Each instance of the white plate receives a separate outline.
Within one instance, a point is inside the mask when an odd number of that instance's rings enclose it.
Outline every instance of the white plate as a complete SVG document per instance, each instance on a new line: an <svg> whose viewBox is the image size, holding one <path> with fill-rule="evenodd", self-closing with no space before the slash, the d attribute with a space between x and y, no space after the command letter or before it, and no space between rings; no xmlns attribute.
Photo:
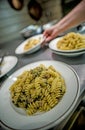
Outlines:
<svg viewBox="0 0 85 130"><path fill-rule="evenodd" d="M41 48L41 43L44 41L43 34L38 34L40 35L36 35L29 38L23 42L16 48L15 53L18 54L30 54L35 52ZM41 38L41 39L40 43L39 43L30 49L26 50L25 52L24 47L25 46L31 38L32 40L33 38L37 39Z"/></svg>
<svg viewBox="0 0 85 130"><path fill-rule="evenodd" d="M1 72L0 79L2 77L6 74L16 65L18 61L17 57L13 56L5 56L1 67ZM0 58L0 60L1 60L1 59Z"/></svg>
<svg viewBox="0 0 85 130"><path fill-rule="evenodd" d="M58 52L63 53L76 53L80 52L85 51L85 48L72 50L62 50L57 48L57 44L60 39L64 37L58 37L60 38L56 38L49 43L49 48Z"/></svg>
<svg viewBox="0 0 85 130"><path fill-rule="evenodd" d="M18 130L30 130L41 129L41 130L45 129L49 129L49 128L54 126L58 124L66 118L71 112L74 108L77 102L79 96L80 90L80 84L78 76L74 70L68 65L62 62L56 61L51 60L53 61L47 60L49 61L40 61L29 64L25 66L18 70L9 77L2 85L0 91L0 117L1 123L5 125L7 127L11 129ZM60 72L63 77L64 77L66 84L66 92L63 97L61 101L52 109L49 111L42 114L37 115L27 116L20 111L15 109L16 108L11 105L9 89L10 87L15 81L18 75L20 75L23 71L32 69L40 65L40 64L44 64L47 68L50 64L51 65Z"/></svg>
<svg viewBox="0 0 85 130"><path fill-rule="evenodd" d="M71 53L59 52L51 49L53 53L57 54L58 55L69 57L74 57L79 56L83 54L85 54L85 51L75 52L77 53Z"/></svg>

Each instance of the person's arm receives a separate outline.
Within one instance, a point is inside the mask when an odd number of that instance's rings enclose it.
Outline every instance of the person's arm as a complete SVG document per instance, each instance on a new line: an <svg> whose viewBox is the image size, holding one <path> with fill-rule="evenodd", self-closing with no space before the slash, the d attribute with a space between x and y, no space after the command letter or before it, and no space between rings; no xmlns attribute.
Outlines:
<svg viewBox="0 0 85 130"><path fill-rule="evenodd" d="M59 27L59 30L63 31L64 30L65 31L68 29L77 25L80 24L80 23L85 21L85 0L82 1L69 13L57 24L56 23L56 27ZM63 29L63 30L62 30L62 29Z"/></svg>
<svg viewBox="0 0 85 130"><path fill-rule="evenodd" d="M80 23L85 21L85 0L82 0L74 9L63 18L55 25L49 29L45 30L44 33L43 33L46 38L46 42L47 42L51 40L61 33L79 24L80 24Z"/></svg>

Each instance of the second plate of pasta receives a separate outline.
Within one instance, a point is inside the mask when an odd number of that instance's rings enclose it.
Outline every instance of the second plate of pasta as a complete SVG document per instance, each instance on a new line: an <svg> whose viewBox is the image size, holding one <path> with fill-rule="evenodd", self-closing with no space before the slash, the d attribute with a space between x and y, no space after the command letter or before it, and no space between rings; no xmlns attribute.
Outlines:
<svg viewBox="0 0 85 130"><path fill-rule="evenodd" d="M77 74L73 69L73 68L66 64L62 62L56 61L52 61L49 60L45 61L39 61L32 63L29 64L21 68L12 74L2 85L0 91L0 119L2 124L3 124L8 128L17 130L18 129L22 130L24 129L29 130L44 129L48 129L56 125L57 125L65 119L71 112L74 108L76 104L79 97L80 89L80 85L79 78ZM36 113L38 109L39 111L40 112ZM23 107L25 107L25 110L23 110Z"/></svg>
<svg viewBox="0 0 85 130"><path fill-rule="evenodd" d="M85 35L82 35L78 33L71 32L62 37L57 38L53 40L49 43L49 48L58 52L67 53L77 53L83 51L85 51Z"/></svg>

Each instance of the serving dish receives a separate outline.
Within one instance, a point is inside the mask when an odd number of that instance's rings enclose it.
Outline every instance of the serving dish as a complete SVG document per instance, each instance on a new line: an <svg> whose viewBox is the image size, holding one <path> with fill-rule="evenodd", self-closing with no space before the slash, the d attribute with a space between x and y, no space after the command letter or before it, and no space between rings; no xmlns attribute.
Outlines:
<svg viewBox="0 0 85 130"><path fill-rule="evenodd" d="M62 56L71 57L75 57L85 54L85 51L82 51L74 53L69 53L59 52L51 49L52 52L58 55Z"/></svg>
<svg viewBox="0 0 85 130"><path fill-rule="evenodd" d="M58 49L57 45L59 40L60 40L64 37L58 37L60 38L56 38L49 43L49 48L58 52L63 53L77 53L83 51L85 51L85 48L78 49L68 50L64 50Z"/></svg>
<svg viewBox="0 0 85 130"><path fill-rule="evenodd" d="M29 38L23 42L15 49L15 53L18 54L30 54L35 52L41 48L41 45L44 40L43 35L44 34L38 34L40 35L36 35ZM40 41L36 43L38 44L32 46L29 48L25 50L24 48L26 45L27 43L29 45L31 40L35 39L33 40L38 40ZM33 43L32 42L32 44L33 44Z"/></svg>
<svg viewBox="0 0 85 130"><path fill-rule="evenodd" d="M5 56L3 60L3 62L1 66L1 70L0 79L2 77L10 71L12 70L10 69L13 69L17 63L18 61L17 57L15 56Z"/></svg>
<svg viewBox="0 0 85 130"><path fill-rule="evenodd" d="M80 83L79 78L77 74L74 70L73 68L68 65L64 63L63 62L46 60L47 61L39 61L32 63L29 64L21 68L12 74L2 85L0 91L0 117L1 123L5 125L8 128L18 130L16 129L24 130L22 129L29 130L33 130L40 129L45 130L43 129L48 129L57 125L60 123L71 113L75 106L77 102L80 92ZM41 64L43 64L48 67L48 66L52 65L55 69L59 71L62 76L64 77L66 84L66 92L62 99L54 108L47 112L36 115L28 116L23 113L21 109L17 109L16 107L13 107L11 103L9 89L11 84L12 85L16 80L18 75L19 76L23 71L28 70L29 70L36 67Z"/></svg>
<svg viewBox="0 0 85 130"><path fill-rule="evenodd" d="M80 55L85 54L85 48L72 50L64 50L58 49L57 45L59 40L64 37L59 37L57 38L56 38L49 43L49 47L52 51L54 53L58 55L69 57L75 57Z"/></svg>

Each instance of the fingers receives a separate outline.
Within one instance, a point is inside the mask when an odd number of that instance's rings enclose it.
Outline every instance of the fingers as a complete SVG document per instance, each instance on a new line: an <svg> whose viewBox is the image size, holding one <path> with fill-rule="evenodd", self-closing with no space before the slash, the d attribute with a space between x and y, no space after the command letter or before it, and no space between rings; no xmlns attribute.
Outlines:
<svg viewBox="0 0 85 130"><path fill-rule="evenodd" d="M41 47L43 47L46 43L46 35L45 37L43 33L43 42L41 43Z"/></svg>
<svg viewBox="0 0 85 130"><path fill-rule="evenodd" d="M45 37L43 38L45 38L41 45L43 48L45 44L50 43L48 42L52 40L52 37L48 36L47 38Z"/></svg>
<svg viewBox="0 0 85 130"><path fill-rule="evenodd" d="M44 45L49 42L49 41L53 39L53 35L52 34L54 30L55 29L51 28L46 30L43 32L43 35L45 38L44 42L41 44Z"/></svg>
<svg viewBox="0 0 85 130"><path fill-rule="evenodd" d="M43 32L43 36L47 38L49 35L49 31L47 30Z"/></svg>
<svg viewBox="0 0 85 130"><path fill-rule="evenodd" d="M48 36L45 41L46 42L48 42L52 40L53 38L50 36Z"/></svg>

